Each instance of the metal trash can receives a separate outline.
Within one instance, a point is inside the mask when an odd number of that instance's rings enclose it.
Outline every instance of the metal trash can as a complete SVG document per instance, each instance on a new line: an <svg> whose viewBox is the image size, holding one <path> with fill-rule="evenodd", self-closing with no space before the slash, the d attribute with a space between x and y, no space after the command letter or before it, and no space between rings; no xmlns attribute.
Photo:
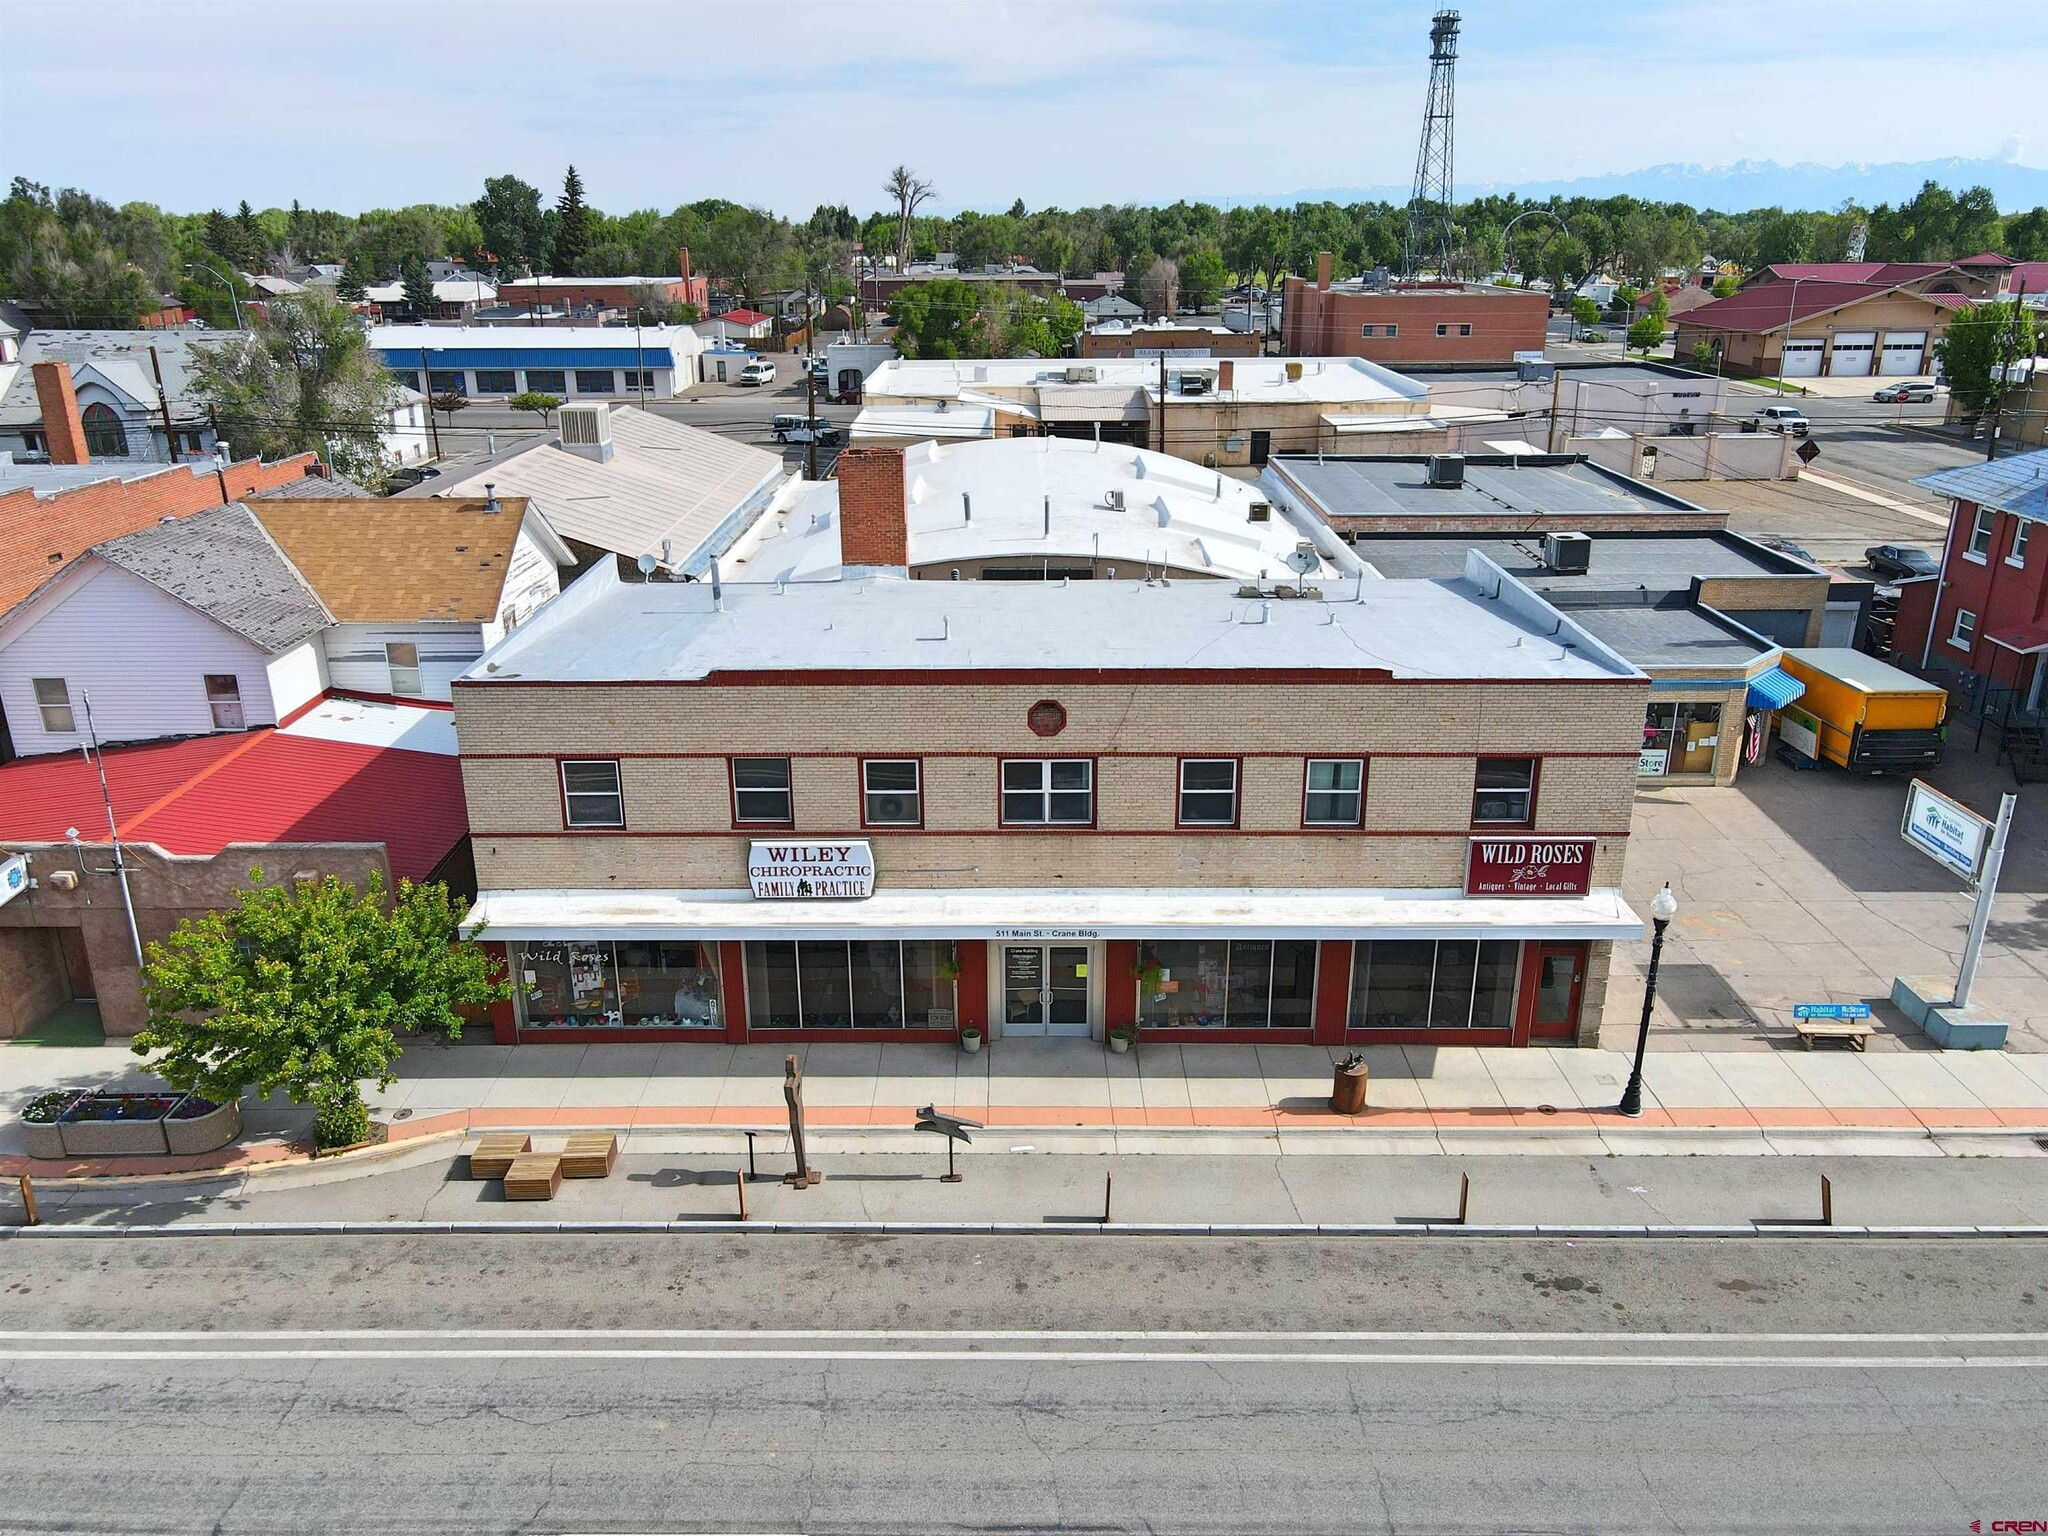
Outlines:
<svg viewBox="0 0 2048 1536"><path fill-rule="evenodd" d="M1335 1066L1330 1104L1333 1113L1353 1116L1362 1114L1366 1107L1368 1079L1368 1067L1362 1055L1354 1053L1339 1060Z"/></svg>

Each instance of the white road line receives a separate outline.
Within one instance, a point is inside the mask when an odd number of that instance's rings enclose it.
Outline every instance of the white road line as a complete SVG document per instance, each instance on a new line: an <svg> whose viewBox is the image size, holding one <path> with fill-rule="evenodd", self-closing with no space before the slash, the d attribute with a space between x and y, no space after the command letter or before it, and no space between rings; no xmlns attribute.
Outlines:
<svg viewBox="0 0 2048 1536"><path fill-rule="evenodd" d="M297 1349L270 1350L0 1350L0 1362L79 1362L166 1363L288 1361L424 1361L643 1360L731 1363L761 1361L819 1363L839 1361L913 1363L1135 1364L1368 1365L1494 1367L1619 1367L1684 1368L1717 1367L1787 1370L2048 1368L2048 1355L1857 1356L1853 1355L1732 1356L1708 1354L1610 1355L1481 1353L1136 1351L894 1350L536 1349Z"/></svg>
<svg viewBox="0 0 2048 1536"><path fill-rule="evenodd" d="M2048 1332L1765 1332L1753 1333L1606 1331L1287 1330L999 1330L977 1329L779 1329L457 1328L449 1329L155 1330L0 1330L0 1341L48 1342L101 1341L110 1343L203 1341L252 1342L522 1339L904 1341L988 1340L1000 1343L1043 1342L1326 1342L1363 1343L1629 1342L1746 1344L1859 1343L1930 1344L2012 1343L2048 1345Z"/></svg>

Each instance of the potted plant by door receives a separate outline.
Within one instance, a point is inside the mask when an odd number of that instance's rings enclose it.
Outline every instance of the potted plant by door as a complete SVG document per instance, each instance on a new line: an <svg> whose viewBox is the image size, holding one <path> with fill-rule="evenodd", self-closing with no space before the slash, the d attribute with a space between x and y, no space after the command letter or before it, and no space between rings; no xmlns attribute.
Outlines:
<svg viewBox="0 0 2048 1536"><path fill-rule="evenodd" d="M961 1028L959 1032L959 1038L962 1049L969 1054L975 1054L981 1050L983 1042L983 1033L979 1027L968 1025Z"/></svg>
<svg viewBox="0 0 2048 1536"><path fill-rule="evenodd" d="M1109 1030L1106 1037L1109 1048L1113 1054L1127 1054L1135 1041L1137 1031L1132 1026L1119 1026Z"/></svg>

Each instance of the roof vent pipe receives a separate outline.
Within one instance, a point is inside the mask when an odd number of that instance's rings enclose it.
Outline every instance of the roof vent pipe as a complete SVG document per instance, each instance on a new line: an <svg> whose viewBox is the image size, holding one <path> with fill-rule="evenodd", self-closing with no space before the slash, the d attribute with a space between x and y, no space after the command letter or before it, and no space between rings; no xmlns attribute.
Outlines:
<svg viewBox="0 0 2048 1536"><path fill-rule="evenodd" d="M484 488L486 492L486 496L483 508L484 513L496 513L501 510L501 506L494 494L494 482L485 482Z"/></svg>
<svg viewBox="0 0 2048 1536"><path fill-rule="evenodd" d="M710 571L712 583L712 590L715 610L722 611L722 578L719 564L717 559L713 558L710 563Z"/></svg>
<svg viewBox="0 0 2048 1536"><path fill-rule="evenodd" d="M1043 537L1050 539L1050 498L1048 493L1043 499Z"/></svg>
<svg viewBox="0 0 2048 1536"><path fill-rule="evenodd" d="M965 523L970 524L972 520L971 507L971 497L969 493L962 491L963 517Z"/></svg>

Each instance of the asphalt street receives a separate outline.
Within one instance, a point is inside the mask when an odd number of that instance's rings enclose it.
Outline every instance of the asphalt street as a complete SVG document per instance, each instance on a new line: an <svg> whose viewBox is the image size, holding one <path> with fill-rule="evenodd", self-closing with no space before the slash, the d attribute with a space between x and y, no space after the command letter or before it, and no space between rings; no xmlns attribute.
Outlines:
<svg viewBox="0 0 2048 1536"><path fill-rule="evenodd" d="M2022 1240L1883 1243L1847 1240L1613 1242L872 1238L616 1238L554 1237L9 1242L0 1293L0 1529L11 1531L1193 1531L1952 1531L2040 1514L2048 1355L2040 1292L2048 1245Z"/></svg>

